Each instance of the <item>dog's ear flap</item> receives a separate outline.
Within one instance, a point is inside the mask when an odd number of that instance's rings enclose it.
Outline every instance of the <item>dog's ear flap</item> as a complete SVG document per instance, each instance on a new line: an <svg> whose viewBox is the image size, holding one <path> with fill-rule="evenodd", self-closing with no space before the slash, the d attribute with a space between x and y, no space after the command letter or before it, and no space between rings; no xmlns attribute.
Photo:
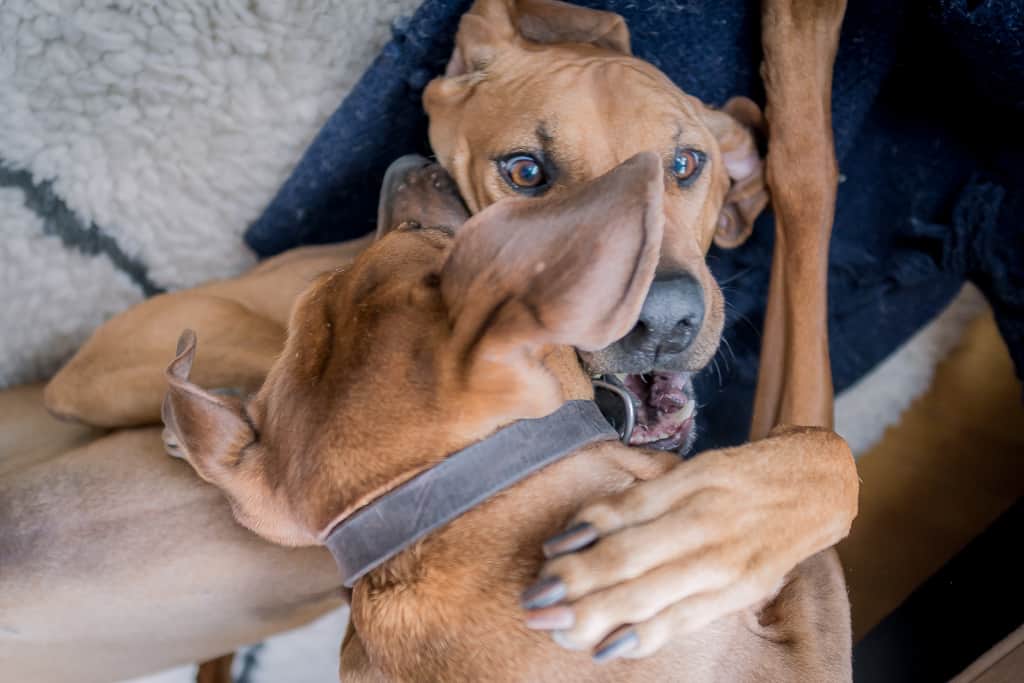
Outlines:
<svg viewBox="0 0 1024 683"><path fill-rule="evenodd" d="M631 54L629 31L621 15L610 12L590 9L555 0L477 0L461 20L456 37L456 46L445 73L449 77L455 77L483 70L501 45L512 43L517 36L532 42L544 44L561 43L587 43L626 54Z"/></svg>
<svg viewBox="0 0 1024 683"><path fill-rule="evenodd" d="M191 330L185 330L178 341L177 355L167 368L165 374L169 387L162 406L162 416L166 427L165 442L171 454L185 457L201 476L208 481L217 482L221 472L238 462L242 449L257 440L253 427L245 417L241 401L235 398L219 396L201 388L190 381L189 377L196 353L196 334Z"/></svg>
<svg viewBox="0 0 1024 683"><path fill-rule="evenodd" d="M597 350L624 336L634 325L657 267L663 226L663 180L660 159L650 151L633 157L603 176L554 196L541 199L503 199L476 215L461 229L441 274L441 289L453 328L453 337L459 354L471 363L481 357L499 362L514 362L547 344L570 345L585 350Z"/></svg>
<svg viewBox="0 0 1024 683"><path fill-rule="evenodd" d="M459 77L471 73L483 71L490 62L501 45L512 42L516 34L513 17L513 11L508 0L477 0L467 13L462 16L456 35L454 51L445 71L445 77Z"/></svg>
<svg viewBox="0 0 1024 683"><path fill-rule="evenodd" d="M715 244L723 248L734 248L745 242L752 232L754 222L768 203L769 195L764 173L764 165L757 146L755 133L764 129L763 116L757 104L745 97L733 97L719 111L704 107L705 121L718 141L725 167L731 181L717 223L714 238Z"/></svg>
<svg viewBox="0 0 1024 683"><path fill-rule="evenodd" d="M520 34L528 40L542 44L563 43L588 43L628 55L632 54L628 28L622 16L612 12L591 9L556 0L519 0L515 3L516 25Z"/></svg>

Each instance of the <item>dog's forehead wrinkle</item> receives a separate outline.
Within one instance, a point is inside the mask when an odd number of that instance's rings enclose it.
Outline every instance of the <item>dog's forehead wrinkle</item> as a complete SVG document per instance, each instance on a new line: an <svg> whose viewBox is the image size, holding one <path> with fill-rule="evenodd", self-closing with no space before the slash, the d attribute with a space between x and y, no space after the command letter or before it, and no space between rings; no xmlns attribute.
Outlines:
<svg viewBox="0 0 1024 683"><path fill-rule="evenodd" d="M549 145L553 143L555 139L554 134L550 131L557 130L557 123L552 123L552 118L546 118L539 121L535 129L535 133L539 141L543 145Z"/></svg>
<svg viewBox="0 0 1024 683"><path fill-rule="evenodd" d="M545 157L567 174L560 183L588 178L604 173L639 152L653 150L670 163L677 146L691 146L702 150L706 145L697 120L691 120L678 98L672 97L655 101L648 97L649 86L641 96L623 98L620 87L602 80L600 89L574 80L565 91L574 95L566 97L567 107L569 103L577 114L563 120L546 111L527 133L524 125L516 134L514 124L503 129L507 136L498 143L504 147L497 155L510 153L518 149L529 152L532 145L525 142L528 136L541 148ZM632 118L639 102L643 102L643 121L638 122L637 135L623 136L621 128L617 123L622 117L610 117L601 113L622 108L626 118Z"/></svg>
<svg viewBox="0 0 1024 683"><path fill-rule="evenodd" d="M643 91L644 103L665 99L678 109L688 111L684 101L675 85L662 74L641 60L630 57L614 57L591 62L580 65L587 78L577 80L577 89L585 89L614 97L621 97L626 91L637 90ZM600 84L599 90L593 87Z"/></svg>
<svg viewBox="0 0 1024 683"><path fill-rule="evenodd" d="M422 282L424 276L437 270L451 247L454 230L444 226L429 226L416 231L409 231L395 234L409 241L407 247L395 253L383 253L364 264L354 274L355 281L349 299L360 310L374 301L406 296L410 287Z"/></svg>

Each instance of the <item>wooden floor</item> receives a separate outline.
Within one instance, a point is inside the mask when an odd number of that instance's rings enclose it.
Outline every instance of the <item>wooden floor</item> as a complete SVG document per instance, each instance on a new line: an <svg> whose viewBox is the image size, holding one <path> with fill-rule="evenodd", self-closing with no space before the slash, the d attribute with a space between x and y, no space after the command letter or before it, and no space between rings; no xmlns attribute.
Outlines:
<svg viewBox="0 0 1024 683"><path fill-rule="evenodd" d="M888 430L882 442L859 459L858 466L862 481L859 515L848 538L839 547L851 595L855 641L862 636L904 600L910 592L948 560L975 535L1024 494L1024 409L1021 384L1016 380L1010 358L989 314L971 323L959 347L938 367L932 387L908 409L899 424Z"/></svg>
<svg viewBox="0 0 1024 683"><path fill-rule="evenodd" d="M955 678L951 683L1018 683L1024 675L1024 626L1022 626L998 644L965 671Z"/></svg>

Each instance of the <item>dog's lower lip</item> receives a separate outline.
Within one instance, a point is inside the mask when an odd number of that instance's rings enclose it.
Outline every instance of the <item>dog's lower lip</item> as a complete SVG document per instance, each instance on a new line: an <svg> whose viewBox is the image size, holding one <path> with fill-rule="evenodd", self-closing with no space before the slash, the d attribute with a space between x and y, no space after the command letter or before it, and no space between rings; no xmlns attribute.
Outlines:
<svg viewBox="0 0 1024 683"><path fill-rule="evenodd" d="M647 448L652 448L658 450L675 451L687 445L688 438L693 425L693 418L691 417L684 421L678 432L671 436L660 440L644 443L638 443L634 444L631 440L631 445L641 445Z"/></svg>

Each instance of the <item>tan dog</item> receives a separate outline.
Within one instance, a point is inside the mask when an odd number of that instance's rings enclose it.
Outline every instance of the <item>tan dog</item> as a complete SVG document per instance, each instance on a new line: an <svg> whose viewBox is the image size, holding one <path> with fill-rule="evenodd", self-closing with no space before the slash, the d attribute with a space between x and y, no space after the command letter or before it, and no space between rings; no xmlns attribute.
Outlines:
<svg viewBox="0 0 1024 683"><path fill-rule="evenodd" d="M658 591L662 609L652 621L621 614L622 619L647 625L662 637L651 637L636 652L649 651L672 629L694 628L772 591L791 566L843 537L856 510L856 477L848 452L840 445L816 453L795 437L782 437L728 451L708 453L635 490L635 494L585 508L579 518L593 521L604 534L624 526L617 542L624 549L646 541L639 532L648 527L664 549L658 573L683 586L695 586L692 577L731 576L728 586L713 593ZM821 228L829 226L835 185L828 116L828 87L843 4L766 1L763 25L770 143L766 174L775 196L782 259L776 258L768 319L772 332L765 345L760 400L761 436L776 422L828 425L827 353L823 353L824 300L816 283L822 274ZM109 426L150 423L158 420L168 339L184 326L196 326L204 344L195 366L196 379L207 386L257 387L278 350L288 307L298 290L316 274L344 260L344 247L306 249L272 260L244 278L153 299L106 324L48 388L48 404L58 413ZM701 299L715 303L692 252L705 249L720 209L714 199L750 197L734 204L737 218L720 237L740 239L761 190L755 174L730 185L713 146L749 150L746 141L734 146L712 132L713 113L703 126L701 109L694 109L695 140L705 145L706 165L688 195L701 209L691 223L671 218L684 188L669 188L664 203L667 218L663 254L684 254L661 262L685 266L701 285ZM638 592L650 590L634 580L637 565L592 553L561 558L565 574L579 596L582 584L570 578L574 570ZM615 132L602 145L624 145L601 162L612 164L631 153L629 136L635 128L614 113L601 129ZM696 552L686 547L677 533L684 520L698 520L705 542ZM462 178L460 190L468 197L487 197L472 186L494 176L495 168L483 166L479 180ZM699 329L707 343L689 342L695 357L714 342L712 310ZM230 362L242 341L255 337L266 341L252 346L240 367ZM602 170L596 163L577 175L561 177L578 183ZM196 621L195 653L207 652L201 632L204 624ZM696 496L683 485L690 479L708 484ZM649 79L651 74L625 68L619 77ZM504 119L528 104L521 100L499 112ZM64 525L59 514L43 525L56 532ZM726 128L748 142L743 129L725 122ZM570 16L558 11L550 14L555 26ZM271 573L272 568L253 559L249 567ZM549 9L551 3L531 2L516 6ZM112 451L104 454L112 463L128 455ZM155 617L140 612L131 617L142 623ZM135 557L145 557L148 549L135 543ZM194 513L201 519L215 513L204 507ZM546 23L524 11L533 27ZM105 612L98 608L90 618L103 620ZM119 508L131 518L131 501ZM516 178L532 175L518 165ZM89 523L88 506L79 520ZM625 34L620 22L612 35ZM225 643L236 637L222 630ZM233 606L245 610L243 596ZM664 140L654 146L664 155ZM615 59L626 59L617 47ZM457 167L457 153L448 162ZM59 463L51 476L60 477Z"/></svg>
<svg viewBox="0 0 1024 683"><path fill-rule="evenodd" d="M602 350L580 353L588 373L619 376L638 404L641 426L630 443L672 450L687 449L693 440L694 397L689 373L704 367L716 351L724 319L722 295L703 259L712 241L729 248L743 242L767 199L761 161L747 125L760 123L760 112L748 100L734 100L718 112L682 92L653 66L632 56L628 31L620 16L548 0L478 0L462 19L446 74L429 85L425 93L432 148L456 180L471 211L509 196L556 196L600 174L639 151L655 150L665 171L664 237L656 276L633 329ZM561 636L569 645L593 647L595 636L621 624L637 624L638 653L652 652L673 629L698 627L768 595L792 565L843 538L856 511L856 475L846 448L816 454L832 471L824 498L819 483L776 478L795 464L793 460L751 462L751 478L741 481L740 466L729 473L730 485L694 497L688 465L628 495L590 504L574 518L576 536L567 549L607 536L609 550L562 557L544 567L548 579L533 590L572 601L576 621L615 592L626 605L612 620L577 628L587 637ZM824 295L828 238L835 195L835 172L828 111L830 77L844 3L768 1L764 13L765 68L770 124L768 170L775 196L778 227L770 307L753 435L760 438L776 423L831 426L831 391ZM696 518L705 524L698 545L679 530ZM659 551L640 558L635 550L653 544ZM564 607L542 613L570 618Z"/></svg>
<svg viewBox="0 0 1024 683"><path fill-rule="evenodd" d="M546 0L478 0L462 19L456 39L456 49L444 77L434 80L425 90L424 103L430 118L430 143L439 160L454 177L470 210L476 212L503 197L553 195L600 175L637 152L655 150L666 170L665 235L657 276L634 328L606 348L583 356L591 373L680 373L701 370L715 353L724 320L723 298L703 259L712 241L729 248L738 245L750 234L753 220L768 201L760 160L751 132L729 112L759 121L760 113L750 100L735 99L721 112L684 93L652 65L631 55L628 30L619 15Z"/></svg>
<svg viewBox="0 0 1024 683"><path fill-rule="evenodd" d="M315 545L356 510L454 452L513 421L550 414L567 399L588 397L589 385L570 348L602 349L632 327L654 276L662 230L662 174L657 156L647 154L631 159L608 174L551 199L507 201L486 209L455 231L406 222L363 253L351 267L321 276L299 299L292 315L285 349L258 393L244 404L205 391L189 379L196 341L190 336L167 371L171 387L165 411L171 447L228 496L237 520L270 541L291 545ZM503 492L394 557L356 583L351 602L355 635L346 641L341 661L346 680L740 680L832 680L849 678L849 638L845 589L834 557L816 557L797 572L765 616L746 609L695 633L664 634L670 644L655 657L600 666L585 653L569 653L524 627L517 597L540 567L540 542L559 529L582 503L597 496L626 492L635 481L657 478L676 463L672 455L629 448L613 441L584 449ZM566 639L597 640L606 635L599 623L616 624L627 604L642 605L643 597L613 590L587 606L588 618L563 626ZM810 450L834 448L839 439L827 430L804 430L789 435ZM598 545L594 552L616 552L623 563L643 549L617 547L613 538ZM694 495L713 480L695 469L688 485ZM699 520L691 520L689 537L699 545ZM653 645L654 631L646 631L641 643ZM601 660L620 653L597 651Z"/></svg>

